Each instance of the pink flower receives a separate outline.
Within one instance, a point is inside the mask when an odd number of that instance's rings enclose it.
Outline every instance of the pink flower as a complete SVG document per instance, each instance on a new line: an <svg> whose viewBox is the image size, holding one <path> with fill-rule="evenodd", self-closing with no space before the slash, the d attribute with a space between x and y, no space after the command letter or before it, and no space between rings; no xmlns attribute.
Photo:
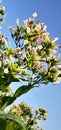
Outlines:
<svg viewBox="0 0 61 130"><path fill-rule="evenodd" d="M12 32L13 29L13 26L9 26L9 28Z"/></svg>

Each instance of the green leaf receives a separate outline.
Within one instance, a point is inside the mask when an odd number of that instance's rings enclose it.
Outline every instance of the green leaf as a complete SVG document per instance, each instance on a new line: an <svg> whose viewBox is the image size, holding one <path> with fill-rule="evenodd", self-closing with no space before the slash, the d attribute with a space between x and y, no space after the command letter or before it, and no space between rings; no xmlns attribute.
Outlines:
<svg viewBox="0 0 61 130"><path fill-rule="evenodd" d="M0 90L5 90L5 88L9 86L9 85L12 81L13 80L13 76L9 74L5 74L4 77L1 77L0 75Z"/></svg>
<svg viewBox="0 0 61 130"><path fill-rule="evenodd" d="M20 118L14 115L8 114L0 114L0 130L9 130L7 129L12 130L26 130L26 128L23 120ZM4 125L3 126L3 124L4 124Z"/></svg>
<svg viewBox="0 0 61 130"><path fill-rule="evenodd" d="M7 87L11 84L9 83L16 82L22 82L22 80L20 79L15 77L14 75L10 74L5 74L4 77L1 77L0 75L0 90L3 90L3 92L6 88Z"/></svg>
<svg viewBox="0 0 61 130"><path fill-rule="evenodd" d="M33 86L29 84L30 85L24 85L18 88L12 97L8 96L0 96L0 110L4 110L4 109L15 101L17 97L21 96L21 95L26 93L27 92L31 89L35 87Z"/></svg>
<svg viewBox="0 0 61 130"><path fill-rule="evenodd" d="M18 88L14 94L14 98L15 96L16 98L22 95L23 94L24 94L34 87L35 86L33 86L29 84L30 85L24 85Z"/></svg>
<svg viewBox="0 0 61 130"><path fill-rule="evenodd" d="M13 102L16 98L13 96L14 97L6 96L0 96L0 110L4 110L7 106L13 103Z"/></svg>

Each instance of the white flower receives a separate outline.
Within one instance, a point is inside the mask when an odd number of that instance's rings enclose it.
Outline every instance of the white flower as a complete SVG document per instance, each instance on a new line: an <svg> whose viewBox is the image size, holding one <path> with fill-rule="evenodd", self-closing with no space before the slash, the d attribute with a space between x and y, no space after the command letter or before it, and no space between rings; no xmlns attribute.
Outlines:
<svg viewBox="0 0 61 130"><path fill-rule="evenodd" d="M30 29L31 30L28 26L27 28L27 33L30 33Z"/></svg>
<svg viewBox="0 0 61 130"><path fill-rule="evenodd" d="M39 22L38 27L40 30L41 28L41 24Z"/></svg>
<svg viewBox="0 0 61 130"><path fill-rule="evenodd" d="M5 11L5 7L3 6L1 6L0 9L0 11Z"/></svg>
<svg viewBox="0 0 61 130"><path fill-rule="evenodd" d="M8 47L7 38L6 40L3 36L2 41L2 42L6 44L7 48Z"/></svg>
<svg viewBox="0 0 61 130"><path fill-rule="evenodd" d="M41 25L44 31L46 31L47 27L44 23L41 23Z"/></svg>
<svg viewBox="0 0 61 130"><path fill-rule="evenodd" d="M27 26L28 24L28 19L27 19L23 21L24 25Z"/></svg>
<svg viewBox="0 0 61 130"><path fill-rule="evenodd" d="M61 81L61 77L58 77L56 81L55 80L54 84L59 84Z"/></svg>
<svg viewBox="0 0 61 130"><path fill-rule="evenodd" d="M28 40L24 40L24 45L27 45L28 44Z"/></svg>
<svg viewBox="0 0 61 130"><path fill-rule="evenodd" d="M7 57L6 59L5 57L4 62L9 63L9 59Z"/></svg>
<svg viewBox="0 0 61 130"><path fill-rule="evenodd" d="M58 58L60 58L60 53L58 53Z"/></svg>
<svg viewBox="0 0 61 130"><path fill-rule="evenodd" d="M40 31L41 29L41 25L39 24L37 24L35 28L35 30Z"/></svg>
<svg viewBox="0 0 61 130"><path fill-rule="evenodd" d="M37 17L37 13L35 12L31 15L35 18Z"/></svg>
<svg viewBox="0 0 61 130"><path fill-rule="evenodd" d="M61 65L58 65L58 68L61 69Z"/></svg>
<svg viewBox="0 0 61 130"><path fill-rule="evenodd" d="M2 10L5 11L5 7L3 6L2 5Z"/></svg>
<svg viewBox="0 0 61 130"><path fill-rule="evenodd" d="M50 35L47 31L45 34L44 32L44 36L45 42L46 42L50 40Z"/></svg>
<svg viewBox="0 0 61 130"><path fill-rule="evenodd" d="M16 21L15 21L17 26L19 26L19 18L17 18Z"/></svg>
<svg viewBox="0 0 61 130"><path fill-rule="evenodd" d="M32 21L32 18L30 16L29 21Z"/></svg>
<svg viewBox="0 0 61 130"><path fill-rule="evenodd" d="M56 42L58 39L58 37L54 38L52 42Z"/></svg>
<svg viewBox="0 0 61 130"><path fill-rule="evenodd" d="M57 50L56 49L52 49L51 52L54 54L56 54Z"/></svg>
<svg viewBox="0 0 61 130"><path fill-rule="evenodd" d="M26 57L26 52L24 52L23 51L22 56Z"/></svg>
<svg viewBox="0 0 61 130"><path fill-rule="evenodd" d="M45 30L46 32L47 27L45 24L43 27L44 32Z"/></svg>
<svg viewBox="0 0 61 130"><path fill-rule="evenodd" d="M36 48L38 49L42 49L43 48L42 45L40 45Z"/></svg>
<svg viewBox="0 0 61 130"><path fill-rule="evenodd" d="M8 68L5 68L4 71L5 75L6 74L9 72Z"/></svg>
<svg viewBox="0 0 61 130"><path fill-rule="evenodd" d="M33 74L31 76L33 80L35 77L35 75Z"/></svg>

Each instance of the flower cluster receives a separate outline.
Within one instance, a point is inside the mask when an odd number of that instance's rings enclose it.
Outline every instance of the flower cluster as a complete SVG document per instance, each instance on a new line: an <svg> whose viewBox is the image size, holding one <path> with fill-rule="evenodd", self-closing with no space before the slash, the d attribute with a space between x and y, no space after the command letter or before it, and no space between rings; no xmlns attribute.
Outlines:
<svg viewBox="0 0 61 130"><path fill-rule="evenodd" d="M39 19L36 23L35 21L35 17L36 19L37 15L35 12L32 16L32 18L27 19L23 21L23 26L20 26L19 21L19 19L16 20L16 27L10 26L9 30L10 28L11 35L14 41L16 46L15 48L11 48L11 47L7 39L2 33L1 31L0 36L0 90L4 90L5 91L8 85L9 87L12 82L22 82L28 85L26 86L22 86L17 90L13 96L16 98L13 98L12 102L19 96L24 93L25 93L31 89L32 88L40 86L40 84L59 83L61 82L61 64L60 55L61 54L57 55L57 50L61 47L55 44L56 40L58 40L58 38L52 38L50 34L47 31L47 26L43 23L39 22L41 21Z"/></svg>
<svg viewBox="0 0 61 130"><path fill-rule="evenodd" d="M38 120L43 119L41 120L46 120L46 115L47 117L48 113L44 108L39 108L38 110L34 110L29 106L23 102L18 105L15 105L10 109L11 110L7 112L10 113L14 115L16 115L22 119L22 121L23 119L26 125L26 128L32 130L44 130L40 127L39 126Z"/></svg>
<svg viewBox="0 0 61 130"><path fill-rule="evenodd" d="M59 39L57 38L52 38L50 34L47 31L47 27L44 23L39 20L35 23L35 21L34 21L37 16L37 12L33 13L32 18L27 19L23 21L23 25L22 28L19 24L19 19L16 20L16 28L12 27L12 26L10 27L11 35L13 39L15 42L17 49L18 47L20 48L19 51L20 51L17 56L16 54L17 59L19 57L20 61L24 67L25 68L27 68L27 72L26 73L28 73L28 72L29 70L31 74L30 74L28 78L28 75L29 74L26 74L26 75L28 79L27 80L31 78L33 83L33 80L36 84L39 77L40 84L41 83L48 84L48 83L57 81L57 79L61 77L61 70L59 73L58 70L57 65L61 63L58 62L60 62L60 58L56 57L57 49L59 48L56 44L55 42ZM32 75L34 75L34 77L32 80ZM24 77L25 79L25 75L24 73ZM22 44L21 42L22 40Z"/></svg>
<svg viewBox="0 0 61 130"><path fill-rule="evenodd" d="M12 26L10 27L11 35L16 44L16 48L10 48L9 44L3 34L0 34L0 65L2 76L5 77L5 75L12 75L18 78L19 81L23 81L22 80L27 82L28 80L28 83L31 82L31 84L38 84L42 83L47 84L51 82L56 83L60 82L61 76L61 68L60 70L58 66L60 63L60 58L56 57L57 49L59 48L55 43L58 38L52 38L49 33L48 33L46 29L48 27L45 24L40 22L40 20L38 20L35 24L34 20L37 15L38 14L34 13L32 18L24 20L24 23L22 28L19 24L19 19L16 20L16 28L12 27Z"/></svg>

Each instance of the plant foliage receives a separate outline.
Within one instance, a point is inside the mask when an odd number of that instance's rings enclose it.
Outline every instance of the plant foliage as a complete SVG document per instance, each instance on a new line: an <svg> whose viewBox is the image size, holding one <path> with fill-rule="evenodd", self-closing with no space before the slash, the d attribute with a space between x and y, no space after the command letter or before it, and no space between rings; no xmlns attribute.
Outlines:
<svg viewBox="0 0 61 130"><path fill-rule="evenodd" d="M19 97L23 94L27 93L29 90L35 88L33 87L38 87L42 84L48 85L50 83L54 83L52 84L59 83L60 83L61 79L61 65L60 54L57 53L58 49L61 48L61 46L58 46L56 43L57 38L52 38L50 34L47 31L47 26L39 20L36 21L35 19L37 16L37 12L33 13L32 17L28 19L23 21L23 25L21 26L20 27L19 19L16 20L16 24L15 27L11 26L9 28L11 35L12 38L14 42L15 46L13 47L10 46L8 41L4 34L3 34L1 30L0 35L0 129L2 130L6 130L10 129L15 130L37 130L42 130L42 128L40 128L37 122L37 120L43 119L44 121L46 118L47 111L43 108L39 108L38 110L35 110L34 115L31 111L31 107L27 106L25 103L21 103L21 104L17 106L13 106L8 112L8 113L5 112L5 108L11 104ZM5 11L5 7L1 5L0 10L0 24L4 22ZM14 93L11 88L11 86L10 88L11 83L15 83L18 82L20 83L20 86L19 86ZM22 83L25 85L21 85ZM4 123L4 127L3 125Z"/></svg>

